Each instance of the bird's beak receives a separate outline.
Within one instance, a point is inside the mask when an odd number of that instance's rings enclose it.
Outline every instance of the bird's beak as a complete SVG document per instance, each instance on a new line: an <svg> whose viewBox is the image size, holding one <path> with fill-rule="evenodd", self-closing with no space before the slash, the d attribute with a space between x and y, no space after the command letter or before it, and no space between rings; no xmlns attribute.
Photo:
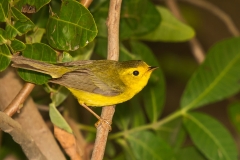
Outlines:
<svg viewBox="0 0 240 160"><path fill-rule="evenodd" d="M160 67L154 66L150 66L149 69L149 71L152 71Z"/></svg>

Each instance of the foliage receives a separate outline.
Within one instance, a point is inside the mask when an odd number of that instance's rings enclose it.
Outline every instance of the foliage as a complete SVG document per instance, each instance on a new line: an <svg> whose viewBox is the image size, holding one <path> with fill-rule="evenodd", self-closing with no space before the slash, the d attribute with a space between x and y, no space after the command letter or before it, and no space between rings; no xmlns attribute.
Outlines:
<svg viewBox="0 0 240 160"><path fill-rule="evenodd" d="M161 118L164 107L166 93L165 92L166 86L162 69L155 70L148 84L143 90L130 101L117 105L113 125L114 131L110 133L108 144L106 151L106 157L113 159L140 159L171 160L192 159L237 160L238 155L235 142L227 129L217 120L210 115L193 110L227 98L239 92L240 86L239 80L240 72L240 38L230 38L216 43L207 53L205 60L197 69L189 80L182 96L178 110L165 117ZM0 72L9 67L12 55L19 52L26 57L51 63L64 62L74 60L83 60L95 57L107 58L107 28L105 24L107 19L109 2L105 0L93 2L88 10L78 2L73 0L65 0L61 2L56 0L48 1L28 1L22 0L14 1L0 0L0 21L4 23L0 31ZM136 59L141 59L153 66L160 66L156 56L143 41L166 42L183 42L191 39L196 34L192 28L176 19L169 10L148 0L123 0L120 25L120 61ZM56 107L62 104L69 94L65 88L60 86L49 87L47 83L50 77L33 71L18 70L19 76L26 81L44 85L52 101L50 105L50 118L53 123L71 133L72 131ZM235 126L240 131L237 117L240 112L239 103L235 103L229 107L229 115ZM30 2L29 6L33 6L36 13L26 15L20 11ZM193 143L191 147L183 145L189 135ZM88 132L86 137L94 137L92 132ZM95 139L89 138L90 142ZM120 146L121 150L117 152Z"/></svg>

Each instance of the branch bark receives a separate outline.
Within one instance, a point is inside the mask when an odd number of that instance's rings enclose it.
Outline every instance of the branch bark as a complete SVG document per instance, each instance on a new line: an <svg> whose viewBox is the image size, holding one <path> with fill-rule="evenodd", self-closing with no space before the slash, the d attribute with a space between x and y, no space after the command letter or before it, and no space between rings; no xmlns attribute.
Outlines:
<svg viewBox="0 0 240 160"><path fill-rule="evenodd" d="M11 102L8 106L4 111L7 115L11 117L18 111L20 111L21 108L23 104L28 97L31 92L35 86L34 84L30 83L25 83L21 90L19 92L16 96Z"/></svg>
<svg viewBox="0 0 240 160"><path fill-rule="evenodd" d="M110 0L109 12L108 17L107 23L108 31L108 54L107 58L110 60L116 60L116 62L119 58L119 28L120 16L121 6L122 0ZM108 124L104 123L97 128L97 131L95 143L92 156L91 159L94 160L99 160L103 159L106 144L109 130L109 128ZM101 117L105 120L112 123L112 119L115 111L115 106L105 106L107 107L103 107L101 115Z"/></svg>
<svg viewBox="0 0 240 160"><path fill-rule="evenodd" d="M31 159L38 160L47 160L46 158L39 149L38 147L32 138L21 128L20 124L15 121L6 114L2 112L0 112L0 128L5 132L10 134L16 143L18 143L22 148L24 152L28 159L33 160Z"/></svg>
<svg viewBox="0 0 240 160"><path fill-rule="evenodd" d="M22 128L33 139L38 147L48 160L49 159L53 159L64 160L65 158L55 140L52 134L46 125L37 109L36 105L35 104L31 98L28 98L24 104L24 106L21 111L21 113L16 115L16 121L17 121L21 124ZM0 73L0 95L4 95L5 96L0 96L0 110L4 110L14 98L19 91L20 91L23 86L19 79L16 78L18 77L13 71L13 69L8 69Z"/></svg>

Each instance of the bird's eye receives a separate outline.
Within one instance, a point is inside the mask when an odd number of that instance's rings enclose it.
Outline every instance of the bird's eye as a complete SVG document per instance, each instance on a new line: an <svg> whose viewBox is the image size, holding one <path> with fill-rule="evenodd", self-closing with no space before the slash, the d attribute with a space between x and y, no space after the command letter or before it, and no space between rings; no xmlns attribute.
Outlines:
<svg viewBox="0 0 240 160"><path fill-rule="evenodd" d="M138 76L139 75L139 71L135 70L134 72L133 70L133 74L134 76Z"/></svg>

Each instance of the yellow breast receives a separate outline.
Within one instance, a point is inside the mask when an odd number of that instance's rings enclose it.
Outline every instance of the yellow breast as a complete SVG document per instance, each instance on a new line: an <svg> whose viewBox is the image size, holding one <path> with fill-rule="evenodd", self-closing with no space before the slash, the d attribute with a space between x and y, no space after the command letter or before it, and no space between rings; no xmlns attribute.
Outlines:
<svg viewBox="0 0 240 160"><path fill-rule="evenodd" d="M87 92L81 90L77 90L72 88L68 88L72 93L78 100L80 104L84 104L88 106L93 106L97 107L106 106L117 104L124 102L132 98L136 93L130 90L125 90L124 93L121 94L116 96L105 96L98 94Z"/></svg>

